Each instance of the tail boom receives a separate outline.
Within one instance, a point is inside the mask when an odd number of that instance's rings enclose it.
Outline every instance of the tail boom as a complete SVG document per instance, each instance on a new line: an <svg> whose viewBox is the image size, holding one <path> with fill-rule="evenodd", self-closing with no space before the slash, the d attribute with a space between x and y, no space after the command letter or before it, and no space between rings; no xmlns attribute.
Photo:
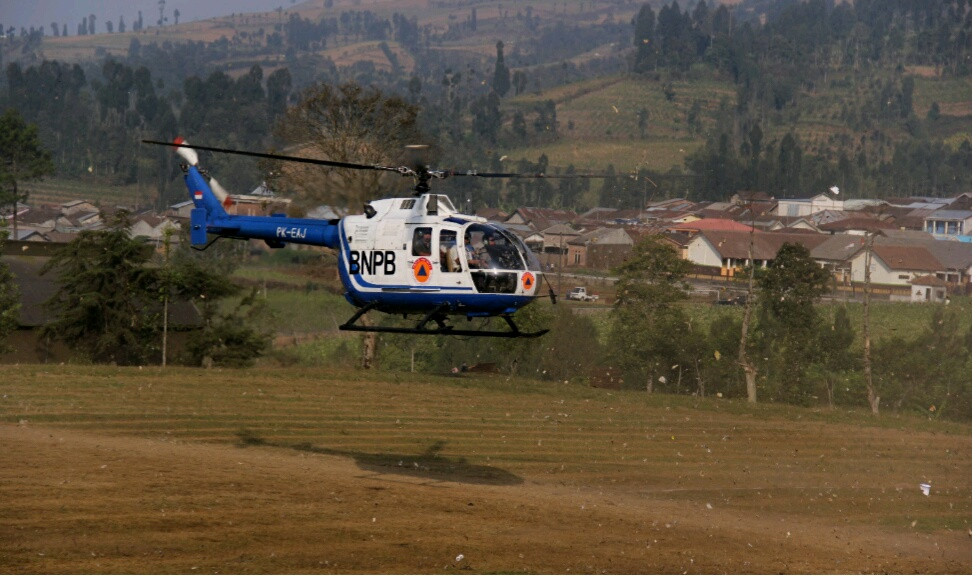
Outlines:
<svg viewBox="0 0 977 576"><path fill-rule="evenodd" d="M196 166L189 165L184 179L195 207L191 213L191 244L195 246L207 245L207 234L239 239L256 239L263 240L271 246L279 247L287 243L321 246L332 248L338 248L340 244L338 222L314 219L279 216L248 216L228 214L205 177Z"/></svg>

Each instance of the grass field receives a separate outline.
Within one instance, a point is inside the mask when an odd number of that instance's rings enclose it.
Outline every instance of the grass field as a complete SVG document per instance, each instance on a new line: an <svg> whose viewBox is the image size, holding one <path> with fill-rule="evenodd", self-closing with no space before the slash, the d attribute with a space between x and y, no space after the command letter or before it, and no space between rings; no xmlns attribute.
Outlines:
<svg viewBox="0 0 977 576"><path fill-rule="evenodd" d="M0 474L0 571L12 573L205 573L360 573L473 572L570 573L971 572L971 428L888 414L878 419L859 411L821 411L632 392L617 392L491 376L455 378L323 369L174 370L8 365L0 391L0 436L6 460ZM924 481L932 486L929 497L919 491Z"/></svg>

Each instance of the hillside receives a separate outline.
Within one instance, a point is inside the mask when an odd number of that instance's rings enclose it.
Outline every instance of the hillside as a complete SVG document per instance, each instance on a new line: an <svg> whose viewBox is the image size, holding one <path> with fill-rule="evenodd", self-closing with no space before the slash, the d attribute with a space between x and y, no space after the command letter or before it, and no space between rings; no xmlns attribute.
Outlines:
<svg viewBox="0 0 977 576"><path fill-rule="evenodd" d="M446 153L445 164L494 170L498 158L535 163L545 154L552 169L639 171L652 183L672 176L682 179L648 193L723 200L738 189L755 188L784 197L806 197L813 190L840 183L855 196L914 195L950 196L970 190L971 80L969 69L969 2L916 6L860 1L855 4L750 0L715 3L565 2L426 0L310 0L273 11L111 33L98 26L93 35L12 35L0 41L0 58L14 67L0 83L0 105L11 105L40 126L43 140L54 149L59 177L89 180L91 189L152 182L158 205L174 197L175 166L162 166L159 156L138 146L139 138L179 133L210 144L262 148L281 146L271 135L283 110L311 86L355 82L395 93L418 105L424 136ZM600 198L614 207L635 207L621 198L647 197L624 184ZM261 178L256 169L234 165L231 186L251 187ZM479 192L473 202L483 206L499 194ZM583 198L591 207L599 199L593 190Z"/></svg>
<svg viewBox="0 0 977 576"><path fill-rule="evenodd" d="M260 369L245 371L95 367L11 366L2 385L0 433L8 461L0 473L0 562L13 572L456 573L460 572L609 573L971 573L971 429L908 418L763 406L749 409L742 402L611 391L494 377L424 378L404 373L380 375L350 371ZM931 485L929 497L919 491L921 482Z"/></svg>

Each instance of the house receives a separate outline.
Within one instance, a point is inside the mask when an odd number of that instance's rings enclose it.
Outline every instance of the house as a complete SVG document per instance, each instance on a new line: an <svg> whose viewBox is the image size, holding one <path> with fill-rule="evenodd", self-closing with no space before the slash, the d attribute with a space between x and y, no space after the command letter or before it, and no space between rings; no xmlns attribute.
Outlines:
<svg viewBox="0 0 977 576"><path fill-rule="evenodd" d="M911 282L911 292L910 301L928 303L928 302L945 303L947 296L947 286L945 282L933 275L927 275L914 278Z"/></svg>
<svg viewBox="0 0 977 576"><path fill-rule="evenodd" d="M909 286L914 278L927 275L946 274L943 264L923 246L913 246L878 244L872 247L870 265L871 283L880 285ZM868 252L867 246L855 254L851 261L851 269L852 283L865 283L865 269Z"/></svg>
<svg viewBox="0 0 977 576"><path fill-rule="evenodd" d="M179 232L181 228L180 224L172 221L167 218L146 214L135 217L130 230L130 236L134 238L143 237L148 239L157 241L165 238L167 229L170 229L174 235Z"/></svg>
<svg viewBox="0 0 977 576"><path fill-rule="evenodd" d="M483 207L476 210L475 215L486 219L487 220L495 222L502 222L507 219L508 215L509 214L497 208L487 207Z"/></svg>
<svg viewBox="0 0 977 576"><path fill-rule="evenodd" d="M282 214L286 213L288 208L291 204L291 199L274 197L263 195L249 195L230 195L224 203L225 210L232 215L265 216L278 213Z"/></svg>
<svg viewBox="0 0 977 576"><path fill-rule="evenodd" d="M86 200L75 200L60 204L60 213L65 216L70 216L78 214L85 214L98 213L100 210L98 206Z"/></svg>
<svg viewBox="0 0 977 576"><path fill-rule="evenodd" d="M806 217L825 210L844 210L844 202L835 196L829 196L825 194L818 194L812 198L806 199L777 199L776 214L780 216Z"/></svg>
<svg viewBox="0 0 977 576"><path fill-rule="evenodd" d="M169 217L189 221L191 213L195 206L192 200L187 200L171 205L164 214Z"/></svg>
<svg viewBox="0 0 977 576"><path fill-rule="evenodd" d="M972 212L968 210L950 210L940 209L932 212L924 218L923 230L938 238L943 237L948 237L952 238L959 237L968 237L972 236Z"/></svg>
<svg viewBox="0 0 977 576"><path fill-rule="evenodd" d="M49 256L27 255L2 255L12 272L20 295L20 308L18 312L18 329L7 338L7 343L14 351L0 355L0 362L29 362L36 363L68 360L72 354L63 345L57 344L51 347L42 344L39 329L53 320L51 312L44 304L56 294L58 289L58 278L55 272L40 274L43 267L49 260ZM168 353L175 356L179 351L189 331L202 326L202 317L192 302L176 300L169 303L168 313L172 344ZM43 244L44 249L51 245ZM158 303L148 304L157 307Z"/></svg>
<svg viewBox="0 0 977 576"><path fill-rule="evenodd" d="M690 222L671 225L666 227L666 231L684 233L690 237L694 236L696 233L707 230L714 231L734 231L749 232L751 227L733 220L713 218L706 218Z"/></svg>
<svg viewBox="0 0 977 576"><path fill-rule="evenodd" d="M851 258L866 245L866 237L847 234L830 235L820 244L811 250L811 257L820 265L831 273L837 283L847 286L851 281Z"/></svg>
<svg viewBox="0 0 977 576"><path fill-rule="evenodd" d="M941 264L943 270L935 274L939 279L945 281L950 289L969 293L972 280L972 244L954 241L930 240L924 244L928 250Z"/></svg>
<svg viewBox="0 0 977 576"><path fill-rule="evenodd" d="M632 237L622 228L601 228L579 235L568 243L567 265L574 267L584 267L593 269L608 270L621 265L629 256L634 244Z"/></svg>
<svg viewBox="0 0 977 576"><path fill-rule="evenodd" d="M517 209L502 223L508 226L511 224L517 225L521 224L530 226L538 231L544 230L556 224L565 223L570 223L576 220L578 216L574 211L527 207L522 207Z"/></svg>
<svg viewBox="0 0 977 576"><path fill-rule="evenodd" d="M831 234L835 234L842 233L852 235L866 235L872 232L877 232L883 230L899 230L898 226L892 223L864 214L856 213L844 218L822 223L817 226L818 230Z"/></svg>
<svg viewBox="0 0 977 576"><path fill-rule="evenodd" d="M827 235L799 233L748 231L731 229L727 230L702 230L689 241L686 259L696 265L708 268L718 269L720 276L733 276L738 269L742 269L752 260L754 265L764 268L775 258L778 251L786 243L798 243L811 251L828 239Z"/></svg>

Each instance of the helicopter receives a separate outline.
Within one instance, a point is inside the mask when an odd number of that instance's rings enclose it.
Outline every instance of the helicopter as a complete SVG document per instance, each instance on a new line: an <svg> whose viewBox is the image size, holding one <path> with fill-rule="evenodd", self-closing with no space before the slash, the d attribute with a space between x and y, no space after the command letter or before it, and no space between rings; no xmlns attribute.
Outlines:
<svg viewBox="0 0 977 576"><path fill-rule="evenodd" d="M441 170L432 170L419 161L412 166L370 165L195 145L178 138L171 142L143 139L143 143L173 147L179 156L187 189L194 205L190 218L190 245L202 251L221 238L262 240L271 248L281 248L290 243L326 247L337 251L338 271L346 300L357 309L339 329L352 331L485 337L534 338L549 332L545 329L531 332L521 331L512 317L515 312L539 297L541 279L545 280L538 258L520 238L500 224L459 212L446 195L431 193L430 180L458 176L497 178L589 178L597 175L560 175ZM289 217L281 213L268 216L231 215L225 209L230 196L199 164L198 150L341 168L395 172L414 179L414 196L373 200L364 204L363 213L330 220ZM421 317L413 326L386 326L359 322L366 314L373 312ZM448 323L450 316L468 319L501 317L508 329L459 329ZM555 305L556 296L551 286L547 294Z"/></svg>

